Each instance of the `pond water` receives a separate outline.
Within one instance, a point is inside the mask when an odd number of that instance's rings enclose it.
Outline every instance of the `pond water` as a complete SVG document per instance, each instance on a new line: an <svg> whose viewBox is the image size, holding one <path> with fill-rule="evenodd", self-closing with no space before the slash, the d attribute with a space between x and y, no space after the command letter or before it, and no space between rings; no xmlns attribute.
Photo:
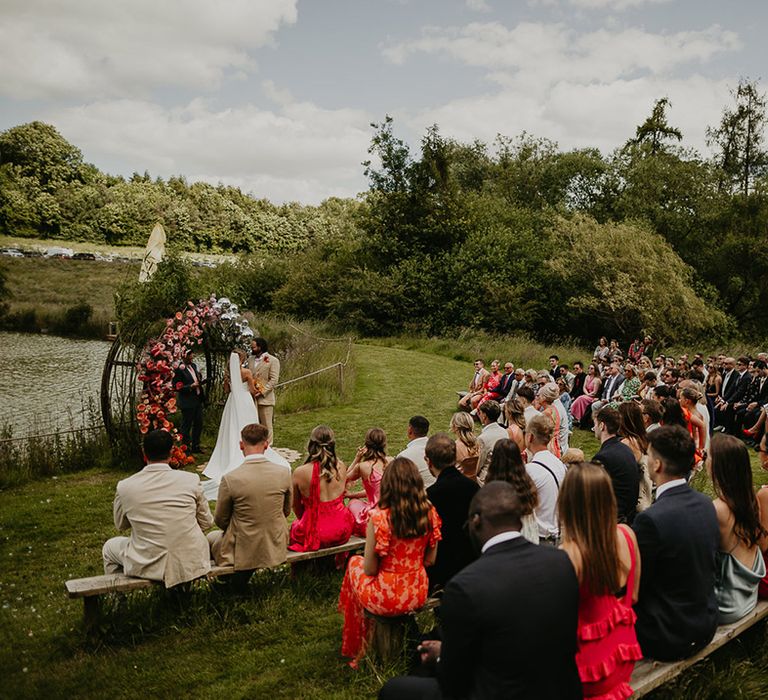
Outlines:
<svg viewBox="0 0 768 700"><path fill-rule="evenodd" d="M105 341L71 339L47 335L0 332L0 425L11 425L15 436L48 432L54 429L71 429L90 423L88 415L92 411L99 417L99 396L101 376L110 343Z"/></svg>

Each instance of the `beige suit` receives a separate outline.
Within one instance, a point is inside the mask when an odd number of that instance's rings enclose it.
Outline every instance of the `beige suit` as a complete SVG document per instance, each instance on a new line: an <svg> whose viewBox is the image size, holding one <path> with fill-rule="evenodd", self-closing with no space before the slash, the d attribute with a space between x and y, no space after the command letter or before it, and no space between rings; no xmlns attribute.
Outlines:
<svg viewBox="0 0 768 700"><path fill-rule="evenodd" d="M258 410L260 423L268 428L270 445L272 443L273 433L273 421L274 407L276 402L274 388L279 383L280 363L278 358L268 353L263 353L258 359L252 356L249 358L248 365L255 379L263 388L262 394L254 399Z"/></svg>
<svg viewBox="0 0 768 700"><path fill-rule="evenodd" d="M215 522L222 530L209 533L208 538L216 564L222 566L234 565L235 570L240 571L272 567L285 562L288 543L288 526L286 518L291 512L292 496L291 468L272 463L262 455L249 455L241 466L224 475L220 484L215 513Z"/></svg>
<svg viewBox="0 0 768 700"><path fill-rule="evenodd" d="M127 575L161 581L168 587L203 576L211 569L208 543L203 531L213 526L213 520L208 503L203 494L199 478L196 474L171 469L166 463L147 464L139 473L118 482L113 506L115 527L119 530L131 529L131 537L116 537L105 543L103 550L105 573L117 573L122 571Z"/></svg>

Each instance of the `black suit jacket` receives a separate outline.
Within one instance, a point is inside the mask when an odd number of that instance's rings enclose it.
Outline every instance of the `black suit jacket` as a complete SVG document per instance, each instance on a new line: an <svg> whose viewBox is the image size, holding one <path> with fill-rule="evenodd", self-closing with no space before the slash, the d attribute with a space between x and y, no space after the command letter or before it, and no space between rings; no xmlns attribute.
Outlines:
<svg viewBox="0 0 768 700"><path fill-rule="evenodd" d="M192 385L194 381L192 373L186 367L183 369L179 368L175 370L174 377L174 384L177 389L177 403L180 409L185 410L189 408L193 408L201 404L204 398L202 386L198 387L199 391L198 393ZM192 362L192 365L199 381L203 381L196 364Z"/></svg>
<svg viewBox="0 0 768 700"><path fill-rule="evenodd" d="M731 405L740 401L744 396L748 388L751 381L751 375L746 370L740 378L738 373L735 369L725 389L722 393L722 397L724 401Z"/></svg>
<svg viewBox="0 0 768 700"><path fill-rule="evenodd" d="M500 398L506 398L507 395L514 381L514 374L503 374L501 378L500 382L495 392L499 394Z"/></svg>
<svg viewBox="0 0 768 700"><path fill-rule="evenodd" d="M622 375L618 375L614 384L612 386L611 383L613 378L607 375L603 377L602 386L602 392L601 399L608 402L625 381L625 377Z"/></svg>
<svg viewBox="0 0 768 700"><path fill-rule="evenodd" d="M582 689L574 658L577 642L578 582L568 556L562 551L551 547L534 545L520 537L493 546L451 580L445 590L441 605L442 637L441 660L437 667L437 679L443 694L448 697L478 700L512 700L516 699L559 700L582 697Z"/></svg>
<svg viewBox="0 0 768 700"><path fill-rule="evenodd" d="M610 476L617 502L619 522L633 523L639 494L640 468L631 450L623 444L617 435L604 442L592 461L600 462L604 467Z"/></svg>
<svg viewBox="0 0 768 700"><path fill-rule="evenodd" d="M581 372L580 374L576 374L575 376L573 388L570 393L573 400L584 394L584 384L587 376L585 372Z"/></svg>
<svg viewBox="0 0 768 700"><path fill-rule="evenodd" d="M719 545L719 529L714 507L710 498L684 484L664 492L651 507L637 515L633 527L637 537L641 557L642 569L638 603L634 606L637 614L636 632L644 655L659 660L687 658L711 641L718 623L718 608L714 591L715 569L715 554Z"/></svg>
<svg viewBox="0 0 768 700"><path fill-rule="evenodd" d="M480 487L476 482L466 477L453 467L445 468L439 475L435 483L427 489L427 494L442 521L441 530L442 538L438 545L436 561L433 566L427 568L431 588L435 586L443 586L457 573L476 558L466 530L464 526L467 520L470 502Z"/></svg>

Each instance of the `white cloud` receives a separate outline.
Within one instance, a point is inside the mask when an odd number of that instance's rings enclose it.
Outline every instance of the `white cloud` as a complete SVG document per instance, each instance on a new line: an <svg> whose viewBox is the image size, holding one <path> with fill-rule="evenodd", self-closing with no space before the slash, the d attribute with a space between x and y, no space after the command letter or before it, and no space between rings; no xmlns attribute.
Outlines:
<svg viewBox="0 0 768 700"><path fill-rule="evenodd" d="M731 51L740 46L738 36L715 25L705 30L680 32L669 34L656 34L633 28L611 31L600 29L580 35L563 24L521 23L510 29L497 22L485 23L472 23L460 28L425 27L420 38L391 45L383 49L384 55L394 63L401 64L414 54L421 53L444 55L468 65L489 69L489 77L500 82L508 82L510 76L528 73L544 84L565 79L581 81L610 80L639 71L660 73L690 62L703 62L722 52Z"/></svg>
<svg viewBox="0 0 768 700"><path fill-rule="evenodd" d="M0 33L0 94L20 99L80 96L97 100L105 96L144 96L157 87L176 86L208 89L217 86L224 78L254 71L255 63L249 52L270 43L281 25L294 23L297 17L296 0L229 0L223 4L201 0L133 0L129 3L89 0L65 3L55 0L4 0Z"/></svg>
<svg viewBox="0 0 768 700"><path fill-rule="evenodd" d="M191 181L198 180L235 185L258 196L278 201L297 200L316 203L329 196L353 196L366 187L361 166L371 136L370 127L371 115L352 109L325 110L309 102L292 101L288 94L269 84L264 88L282 101L274 111L261 109L253 105L217 110L199 98L184 106L168 109L152 102L126 99L97 102L52 112L45 117L60 130L63 136L80 147L86 159L107 170L106 163L119 163L121 172L145 171L165 177L183 174Z"/></svg>
<svg viewBox="0 0 768 700"><path fill-rule="evenodd" d="M672 0L568 0L571 5L585 9L606 10L613 10L620 11L641 6L647 4L658 4L670 2Z"/></svg>
<svg viewBox="0 0 768 700"><path fill-rule="evenodd" d="M490 12L491 8L486 0L465 0L467 7L472 10L480 12Z"/></svg>
<svg viewBox="0 0 768 700"><path fill-rule="evenodd" d="M427 53L483 70L487 87L474 96L451 100L445 104L408 113L407 124L418 132L436 122L444 133L461 140L482 139L490 143L497 133L513 136L523 131L557 140L563 148L596 146L607 152L632 136L635 128L650 113L654 100L667 95L674 104L669 121L683 130L687 144L703 150L705 126L716 123L729 94L724 81L708 79L697 73L684 77L680 75L720 54L740 48L739 36L716 25L703 30L656 34L636 27L610 30L601 27L581 34L563 24L521 23L509 29L498 22L470 24L460 28L424 28L420 37L384 48L384 54L395 63L404 63L414 54Z"/></svg>

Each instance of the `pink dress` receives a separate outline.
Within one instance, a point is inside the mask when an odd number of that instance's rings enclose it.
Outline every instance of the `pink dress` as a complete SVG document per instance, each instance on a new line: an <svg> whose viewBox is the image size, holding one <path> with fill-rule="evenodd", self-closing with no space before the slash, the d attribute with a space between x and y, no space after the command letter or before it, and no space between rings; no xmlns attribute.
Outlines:
<svg viewBox="0 0 768 700"><path fill-rule="evenodd" d="M584 390L585 393L575 399L571 407L571 413L576 421L581 421L587 410L598 398L587 395L594 392L598 378L593 376L588 376L585 381Z"/></svg>
<svg viewBox="0 0 768 700"><path fill-rule="evenodd" d="M636 568L636 557L633 542L622 526L619 527L628 544L631 560L625 595L620 598L610 594L594 596L583 588L580 594L577 635L578 641L576 661L585 698L598 698L602 700L622 700L631 696L633 692L629 682L636 661L642 658L642 652L637 640L635 629L636 615L632 607L632 598Z"/></svg>
<svg viewBox="0 0 768 700"><path fill-rule="evenodd" d="M290 541L288 549L294 551L313 551L346 543L352 535L354 520L352 514L344 504L344 494L333 500L324 502L320 500L320 469L319 462L314 463L308 498L301 496L300 501L295 507L297 518L292 524L290 530Z"/></svg>
<svg viewBox="0 0 768 700"><path fill-rule="evenodd" d="M369 477L361 479L366 495L366 499L358 498L350 499L348 506L349 511L353 514L354 521L353 534L359 537L365 538L369 512L378 505L382 475L374 466Z"/></svg>

